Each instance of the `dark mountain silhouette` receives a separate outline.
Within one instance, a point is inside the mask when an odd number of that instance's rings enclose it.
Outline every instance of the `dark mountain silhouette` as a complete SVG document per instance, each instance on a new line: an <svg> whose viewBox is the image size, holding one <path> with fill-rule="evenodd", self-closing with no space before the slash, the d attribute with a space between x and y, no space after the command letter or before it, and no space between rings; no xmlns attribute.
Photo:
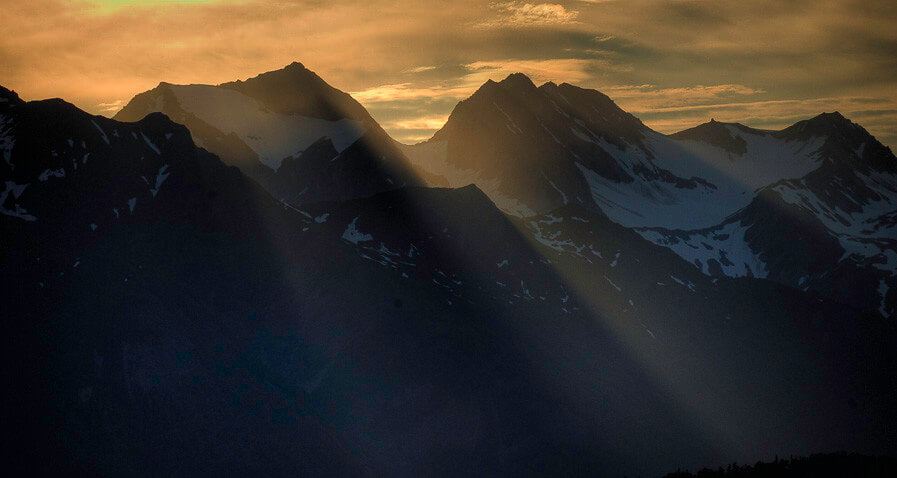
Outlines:
<svg viewBox="0 0 897 478"><path fill-rule="evenodd" d="M299 181L314 177L321 192L315 201L287 201L193 142L199 134L157 112L128 123L90 115L61 100L25 102L0 87L0 176L4 243L0 300L6 305L10 387L5 423L18 433L11 445L12 466L44 473L123 475L267 474L272 475L529 475L660 474L672 469L834 449L889 455L897 446L890 424L897 420L894 325L877 314L772 281L707 275L675 252L642 238L643 230L622 225L595 204L572 202L527 218L505 215L477 185L446 189L394 184L379 191L369 177L387 170L363 135L347 146L337 137L313 138L298 156L284 159L276 174ZM580 93L612 119L617 114L602 96L561 85L558 100ZM606 142L652 134L623 114L624 124ZM529 85L516 75L492 93L502 102ZM298 101L289 108L324 115L317 101ZM233 89L205 86L191 100ZM575 164L560 173L545 165L561 189L560 175L582 170ZM273 77L294 75L294 65ZM344 146L336 161L322 161ZM317 78L298 71L301 82Z"/></svg>

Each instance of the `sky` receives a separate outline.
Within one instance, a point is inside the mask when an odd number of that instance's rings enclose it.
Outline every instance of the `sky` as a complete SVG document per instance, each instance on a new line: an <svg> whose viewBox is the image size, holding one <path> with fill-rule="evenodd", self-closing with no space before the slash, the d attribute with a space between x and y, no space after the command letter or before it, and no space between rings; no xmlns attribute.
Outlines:
<svg viewBox="0 0 897 478"><path fill-rule="evenodd" d="M600 90L655 130L669 134L707 121L736 121L753 127L778 129L823 112L839 111L895 150L897 142L897 2L890 0L583 0L543 3L520 1L300 0L0 0L0 83L27 100L61 97L92 113L111 116L136 94L154 87L160 82L213 84L250 77L299 61L332 85L356 97L395 139L409 143L425 140L444 123L453 107L488 79L500 80L512 72L524 72L538 84L552 80Z"/></svg>

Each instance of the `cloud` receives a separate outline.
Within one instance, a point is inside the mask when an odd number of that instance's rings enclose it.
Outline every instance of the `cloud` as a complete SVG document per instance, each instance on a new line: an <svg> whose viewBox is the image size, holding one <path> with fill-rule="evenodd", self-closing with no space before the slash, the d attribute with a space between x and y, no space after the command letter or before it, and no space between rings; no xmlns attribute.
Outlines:
<svg viewBox="0 0 897 478"><path fill-rule="evenodd" d="M98 110L108 115L113 115L119 111L125 104L125 100L118 99L114 101L106 103L99 103L96 105Z"/></svg>
<svg viewBox="0 0 897 478"><path fill-rule="evenodd" d="M765 93L764 90L736 84L709 85L711 86L698 85L685 87L665 88L658 88L654 85L647 84L645 85L635 85L613 86L602 88L603 92L619 101L623 101L632 104L637 104L640 110L665 108L690 105L700 105L743 96L751 96Z"/></svg>
<svg viewBox="0 0 897 478"><path fill-rule="evenodd" d="M156 6L162 4L184 4L209 3L222 0L88 0L86 1L104 12L108 12L116 9L140 6Z"/></svg>
<svg viewBox="0 0 897 478"><path fill-rule="evenodd" d="M425 116L385 122L381 125L385 128L399 130L426 130L435 131L442 127L446 122L448 118L448 114L447 115Z"/></svg>
<svg viewBox="0 0 897 478"><path fill-rule="evenodd" d="M578 82L590 77L586 70L591 65L597 64L600 60L584 59L552 59L534 60L501 59L477 61L463 65L464 74L441 85L431 85L421 86L411 82L380 85L363 90L350 93L355 99L364 104L388 102L412 99L429 99L446 97L460 99L466 98L488 80L498 81L513 73L521 72L531 77L535 82L556 81Z"/></svg>
<svg viewBox="0 0 897 478"><path fill-rule="evenodd" d="M246 78L299 60L336 88L354 92L377 120L399 126L398 121L443 116L487 79L501 80L510 72L522 71L537 81L568 82L606 92L623 107L637 112L647 122L706 122L704 115L779 124L836 107L842 111L891 111L897 98L897 13L891 0L864 0L715 2L694 0L560 1L507 1L457 0L439 5L417 0L278 0L221 0L184 4L176 1L110 0L127 5L106 9L95 6L101 0L28 0L3 4L4 35L0 36L0 81L27 99L61 97L93 113L111 114L115 102L156 86L161 81L176 83L216 83ZM893 115L883 113L855 118L876 136L895 138ZM877 102L863 106L851 100L843 108L818 99L861 97ZM426 134L410 128L388 130L397 137ZM716 111L698 106L747 104L751 107L720 106Z"/></svg>
<svg viewBox="0 0 897 478"><path fill-rule="evenodd" d="M431 71L436 69L436 66L417 66L419 67L410 68L403 71L403 72L410 73L419 73L427 71Z"/></svg>
<svg viewBox="0 0 897 478"><path fill-rule="evenodd" d="M489 20L477 24L477 26L485 28L498 27L522 27L571 24L575 22L579 12L574 10L567 10L563 5L546 3L536 4L513 1L507 2L490 3L490 8L499 12L497 16Z"/></svg>
<svg viewBox="0 0 897 478"><path fill-rule="evenodd" d="M428 132L424 133L403 133L399 135L393 137L398 141L405 144L414 144L426 141L432 137L432 133Z"/></svg>
<svg viewBox="0 0 897 478"><path fill-rule="evenodd" d="M512 73L520 72L525 74L537 83L549 81L564 82L578 82L586 79L591 76L587 71L591 65L608 63L598 60L573 58L526 60L516 59L476 61L465 66L472 72L468 77L473 81L482 83L489 79L497 80L502 79Z"/></svg>
<svg viewBox="0 0 897 478"><path fill-rule="evenodd" d="M447 97L462 99L474 91L466 84L454 87L440 86L434 86L416 87L411 83L380 85L365 90L349 93L358 101L365 104L374 103L391 102L399 100L436 98Z"/></svg>

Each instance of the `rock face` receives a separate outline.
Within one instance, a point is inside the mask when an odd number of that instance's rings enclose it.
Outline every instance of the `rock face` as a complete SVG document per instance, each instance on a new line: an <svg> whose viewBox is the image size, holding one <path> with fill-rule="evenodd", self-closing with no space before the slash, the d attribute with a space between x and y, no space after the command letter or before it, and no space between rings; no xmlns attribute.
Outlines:
<svg viewBox="0 0 897 478"><path fill-rule="evenodd" d="M293 63L282 69L265 73L247 80L216 85L174 85L166 83L134 97L114 118L120 121L136 121L153 112L162 112L188 128L196 142L257 181L277 198L292 204L367 196L377 192L420 183L411 171L406 158L364 108L347 94L331 87L318 76L298 63Z"/></svg>
<svg viewBox="0 0 897 478"><path fill-rule="evenodd" d="M519 217L545 213L573 203L603 213L614 222L638 231L644 238L669 248L709 276L768 278L789 286L812 290L888 318L895 313L897 294L887 294L897 286L897 232L894 219L897 208L897 157L862 128L837 113L823 114L780 131L756 130L739 124L714 121L668 136L655 133L599 92L551 82L537 88L524 76L517 73L498 83L488 82L456 107L445 126L428 141L405 149L418 170L441 174L454 186L472 182L481 187L500 208Z"/></svg>

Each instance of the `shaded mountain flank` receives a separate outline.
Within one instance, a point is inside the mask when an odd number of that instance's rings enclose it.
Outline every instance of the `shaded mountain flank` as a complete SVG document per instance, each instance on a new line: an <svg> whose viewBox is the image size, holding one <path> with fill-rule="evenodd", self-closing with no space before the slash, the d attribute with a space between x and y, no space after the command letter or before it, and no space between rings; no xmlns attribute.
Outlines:
<svg viewBox="0 0 897 478"><path fill-rule="evenodd" d="M643 238L643 230L623 224L596 206L572 201L526 217L505 214L484 187L430 188L399 183L375 192L363 166L335 172L320 161L306 164L332 192L308 201L288 201L194 142L198 133L157 112L128 123L90 115L61 100L24 102L10 90L0 89L0 173L3 235L2 302L7 305L10 390L5 422L18 432L11 451L13 466L47 473L167 475L211 474L400 475L514 474L525 475L660 474L674 469L836 449L886 456L897 448L890 424L895 421L894 324L880 315L775 281L707 274L675 251ZM312 139L303 150L324 157L340 148L331 137ZM615 133L618 140L648 134L635 120Z"/></svg>

